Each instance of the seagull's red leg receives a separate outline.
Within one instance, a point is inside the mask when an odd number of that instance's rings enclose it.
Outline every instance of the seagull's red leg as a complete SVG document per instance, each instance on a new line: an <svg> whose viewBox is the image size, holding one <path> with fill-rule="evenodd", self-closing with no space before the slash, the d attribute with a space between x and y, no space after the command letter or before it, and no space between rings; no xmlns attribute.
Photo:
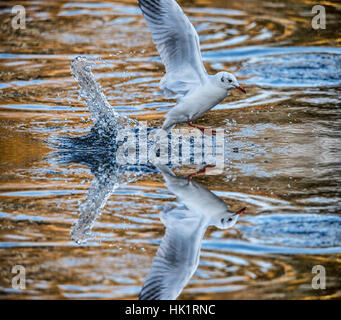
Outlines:
<svg viewBox="0 0 341 320"><path fill-rule="evenodd" d="M190 126L194 128L196 128L200 130L204 135L205 133L205 129L210 130L212 130L212 135L216 135L216 131L213 129L207 128L193 124L190 119L189 121L188 119L187 124Z"/></svg>
<svg viewBox="0 0 341 320"><path fill-rule="evenodd" d="M198 175L203 174L205 173L207 168L212 168L216 166L213 165L205 165L205 166L196 172L189 175L187 177L188 182L190 182L193 177Z"/></svg>

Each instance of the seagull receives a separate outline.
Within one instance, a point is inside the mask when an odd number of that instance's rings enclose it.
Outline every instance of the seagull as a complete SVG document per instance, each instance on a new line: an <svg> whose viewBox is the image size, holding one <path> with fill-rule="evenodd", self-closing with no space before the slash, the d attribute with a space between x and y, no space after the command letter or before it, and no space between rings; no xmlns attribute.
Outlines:
<svg viewBox="0 0 341 320"><path fill-rule="evenodd" d="M208 226L213 225L221 229L225 229L233 227L237 221L239 215L246 210L246 207L235 213L228 210L228 206L225 202L203 186L191 179L196 175L204 173L207 166L197 172L186 177L177 177L167 166L161 165L155 165L162 173L167 188L176 195L181 205L171 208L166 208L160 215L161 220L166 228L166 232L156 255L153 260L152 267L150 272L139 295L139 300L172 300L177 298L194 273L198 266L202 240Z"/></svg>
<svg viewBox="0 0 341 320"><path fill-rule="evenodd" d="M192 122L217 105L227 97L231 89L238 89L244 93L246 93L245 89L239 84L235 76L228 72L223 71L213 75L209 75L204 66L201 56L199 38L196 30L175 0L138 0L139 6L152 34L153 41L156 45L162 61L166 69L166 73L160 82L160 88L164 91L167 96L178 97L178 103L166 114L162 129L168 131L177 124L186 123L190 126L199 129L204 133L205 128L194 124Z"/></svg>

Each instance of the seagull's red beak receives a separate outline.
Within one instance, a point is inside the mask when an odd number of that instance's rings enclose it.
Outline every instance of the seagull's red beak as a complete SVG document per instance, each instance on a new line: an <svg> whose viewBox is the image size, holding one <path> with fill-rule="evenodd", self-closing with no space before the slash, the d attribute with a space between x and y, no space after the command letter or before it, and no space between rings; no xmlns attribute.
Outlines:
<svg viewBox="0 0 341 320"><path fill-rule="evenodd" d="M236 86L236 89L238 89L244 93L245 94L246 94L246 90L241 86Z"/></svg>
<svg viewBox="0 0 341 320"><path fill-rule="evenodd" d="M244 213L246 209L246 207L243 208L235 213L237 215Z"/></svg>

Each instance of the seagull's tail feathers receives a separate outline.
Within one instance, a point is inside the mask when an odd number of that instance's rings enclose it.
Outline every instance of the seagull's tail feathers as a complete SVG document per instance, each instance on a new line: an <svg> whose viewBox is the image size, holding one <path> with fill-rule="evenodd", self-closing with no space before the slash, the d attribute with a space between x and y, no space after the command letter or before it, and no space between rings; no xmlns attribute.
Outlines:
<svg viewBox="0 0 341 320"><path fill-rule="evenodd" d="M162 129L166 131L167 132L168 132L173 128L176 123L172 118L166 116L166 118L162 126Z"/></svg>
<svg viewBox="0 0 341 320"><path fill-rule="evenodd" d="M175 176L175 174L173 172L168 166L160 164L158 164L154 165L158 168L163 175Z"/></svg>

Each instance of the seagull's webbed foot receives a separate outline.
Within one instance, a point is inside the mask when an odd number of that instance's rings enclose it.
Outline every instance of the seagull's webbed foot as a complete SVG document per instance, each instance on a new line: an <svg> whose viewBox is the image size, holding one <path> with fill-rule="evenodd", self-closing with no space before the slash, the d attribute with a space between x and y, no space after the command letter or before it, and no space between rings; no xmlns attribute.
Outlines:
<svg viewBox="0 0 341 320"><path fill-rule="evenodd" d="M209 128L207 128L193 124L190 119L189 121L188 119L187 124L190 126L194 128L196 128L200 130L203 134L205 134L205 130L207 130L206 134L209 134L210 130L212 133L212 135L216 135L216 130Z"/></svg>
<svg viewBox="0 0 341 320"><path fill-rule="evenodd" d="M196 176L201 175L199 174L204 174L206 171L206 169L216 167L213 165L205 165L205 166L196 172L189 175L187 177L188 182L190 182L193 177Z"/></svg>

